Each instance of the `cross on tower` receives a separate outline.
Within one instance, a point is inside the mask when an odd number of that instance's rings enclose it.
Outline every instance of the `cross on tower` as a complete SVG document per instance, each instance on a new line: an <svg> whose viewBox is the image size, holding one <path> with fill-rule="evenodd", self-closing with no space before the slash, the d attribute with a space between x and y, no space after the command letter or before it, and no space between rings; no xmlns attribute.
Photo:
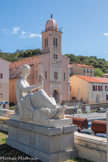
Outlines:
<svg viewBox="0 0 108 162"><path fill-rule="evenodd" d="M51 14L51 20L53 18L53 14Z"/></svg>

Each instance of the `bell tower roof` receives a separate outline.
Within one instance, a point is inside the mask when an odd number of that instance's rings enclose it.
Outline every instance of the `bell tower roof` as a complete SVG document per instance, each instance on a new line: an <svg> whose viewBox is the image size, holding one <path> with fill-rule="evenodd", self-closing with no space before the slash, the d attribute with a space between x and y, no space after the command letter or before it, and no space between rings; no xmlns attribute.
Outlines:
<svg viewBox="0 0 108 162"><path fill-rule="evenodd" d="M57 31L57 24L55 20L54 18L53 20L53 15L51 13L51 18L47 21L45 27L45 31L52 30Z"/></svg>

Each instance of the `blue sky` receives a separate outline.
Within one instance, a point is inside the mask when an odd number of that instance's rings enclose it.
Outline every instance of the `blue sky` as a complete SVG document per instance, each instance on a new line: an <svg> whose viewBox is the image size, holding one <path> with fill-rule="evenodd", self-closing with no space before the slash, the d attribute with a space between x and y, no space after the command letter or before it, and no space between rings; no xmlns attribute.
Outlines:
<svg viewBox="0 0 108 162"><path fill-rule="evenodd" d="M45 23L50 17L51 13L53 14L53 18L57 21L58 27L62 27L63 34L62 35L62 53L72 53L76 55L91 56L96 56L99 58L104 58L108 61L108 0L51 0L0 0L0 49L4 52L14 52L18 49L22 50L23 49L32 49L41 48L41 30L45 28Z"/></svg>

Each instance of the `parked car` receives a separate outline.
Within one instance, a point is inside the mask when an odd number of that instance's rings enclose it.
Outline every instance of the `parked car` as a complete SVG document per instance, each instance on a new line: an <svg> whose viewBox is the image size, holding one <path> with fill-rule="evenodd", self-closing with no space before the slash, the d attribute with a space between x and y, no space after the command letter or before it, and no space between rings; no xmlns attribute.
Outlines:
<svg viewBox="0 0 108 162"><path fill-rule="evenodd" d="M106 113L104 112L108 111L108 108L98 108L96 112L101 113Z"/></svg>
<svg viewBox="0 0 108 162"><path fill-rule="evenodd" d="M103 133L97 133L96 136L100 137L107 138L107 135Z"/></svg>
<svg viewBox="0 0 108 162"><path fill-rule="evenodd" d="M90 129L84 129L86 128L82 129L80 133L82 133L90 135L94 135L93 131Z"/></svg>

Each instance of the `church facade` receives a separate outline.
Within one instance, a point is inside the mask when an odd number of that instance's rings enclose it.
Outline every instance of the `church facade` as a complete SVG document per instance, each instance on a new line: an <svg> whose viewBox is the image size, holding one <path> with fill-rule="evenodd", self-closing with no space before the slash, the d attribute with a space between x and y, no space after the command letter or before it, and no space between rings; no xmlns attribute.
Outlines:
<svg viewBox="0 0 108 162"><path fill-rule="evenodd" d="M42 55L35 56L16 61L10 64L10 102L12 102L16 103L16 82L17 80L20 76L20 67L25 64L29 64L31 68L31 72L29 77L28 79L28 83L29 81L30 85L38 83L39 75L42 74L43 76L43 88L50 97L54 97L58 103L62 103L60 102L64 101L70 100L70 90L69 73L69 69L68 67L69 63L69 59L65 56L61 54L61 41L62 31L58 29L56 21L51 17L46 23L44 32L43 30L42 33Z"/></svg>

